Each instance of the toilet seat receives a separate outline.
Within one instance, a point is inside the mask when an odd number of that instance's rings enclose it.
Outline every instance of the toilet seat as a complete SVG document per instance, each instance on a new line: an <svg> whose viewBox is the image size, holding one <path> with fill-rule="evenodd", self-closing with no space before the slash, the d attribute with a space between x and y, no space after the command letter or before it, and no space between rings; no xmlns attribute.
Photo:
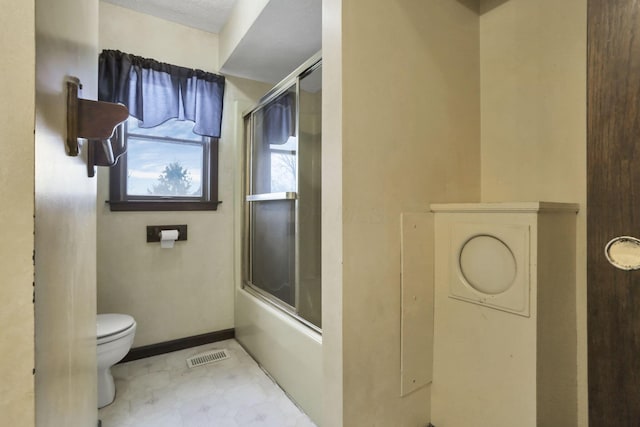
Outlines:
<svg viewBox="0 0 640 427"><path fill-rule="evenodd" d="M129 334L135 326L136 323L133 317L125 314L97 314L97 343L98 345L107 343L118 339Z"/></svg>

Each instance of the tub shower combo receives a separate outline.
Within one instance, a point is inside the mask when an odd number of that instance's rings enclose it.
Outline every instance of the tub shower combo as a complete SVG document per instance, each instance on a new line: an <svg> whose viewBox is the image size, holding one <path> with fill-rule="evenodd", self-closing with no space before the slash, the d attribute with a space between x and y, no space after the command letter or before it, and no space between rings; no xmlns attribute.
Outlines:
<svg viewBox="0 0 640 427"><path fill-rule="evenodd" d="M321 326L321 98L322 91L321 59L316 55L276 86L244 115L246 145L245 166L244 239L243 285L248 291L278 308L310 328L320 332Z"/></svg>

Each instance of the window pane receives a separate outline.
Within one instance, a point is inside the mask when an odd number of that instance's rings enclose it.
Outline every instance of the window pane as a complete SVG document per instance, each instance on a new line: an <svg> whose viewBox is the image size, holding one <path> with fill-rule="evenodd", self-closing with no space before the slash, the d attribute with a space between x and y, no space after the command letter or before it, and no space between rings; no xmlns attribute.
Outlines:
<svg viewBox="0 0 640 427"><path fill-rule="evenodd" d="M139 120L131 116L130 116L127 123L128 132L133 134L177 139L197 141L202 141L203 137L194 133L193 134L194 122L190 121L173 119L169 120L158 126L151 128L143 128L139 127Z"/></svg>
<svg viewBox="0 0 640 427"><path fill-rule="evenodd" d="M127 196L181 196L202 197L203 169L203 160L204 156L202 144L195 144L157 140L150 140L142 139L129 135L128 139L127 164Z"/></svg>

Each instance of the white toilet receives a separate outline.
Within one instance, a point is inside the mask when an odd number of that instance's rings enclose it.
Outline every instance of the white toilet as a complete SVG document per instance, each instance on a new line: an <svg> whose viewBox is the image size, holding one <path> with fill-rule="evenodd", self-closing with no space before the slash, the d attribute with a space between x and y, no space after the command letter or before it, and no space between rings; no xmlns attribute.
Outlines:
<svg viewBox="0 0 640 427"><path fill-rule="evenodd" d="M136 323L133 317L123 314L97 314L97 362L98 384L98 408L101 408L112 403L115 397L115 384L110 370L112 366L124 358L129 351L133 342L136 329Z"/></svg>

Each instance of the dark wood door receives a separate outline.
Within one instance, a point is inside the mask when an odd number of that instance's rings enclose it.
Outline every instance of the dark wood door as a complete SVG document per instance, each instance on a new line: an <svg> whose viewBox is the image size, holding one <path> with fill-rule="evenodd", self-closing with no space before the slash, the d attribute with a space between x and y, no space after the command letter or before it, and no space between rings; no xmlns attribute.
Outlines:
<svg viewBox="0 0 640 427"><path fill-rule="evenodd" d="M604 248L608 241L617 236L628 235L640 238L640 0L588 0L588 181L587 217L588 251L587 267L588 329L589 426L640 426L640 271L625 271L617 269L608 263L604 255Z"/></svg>

